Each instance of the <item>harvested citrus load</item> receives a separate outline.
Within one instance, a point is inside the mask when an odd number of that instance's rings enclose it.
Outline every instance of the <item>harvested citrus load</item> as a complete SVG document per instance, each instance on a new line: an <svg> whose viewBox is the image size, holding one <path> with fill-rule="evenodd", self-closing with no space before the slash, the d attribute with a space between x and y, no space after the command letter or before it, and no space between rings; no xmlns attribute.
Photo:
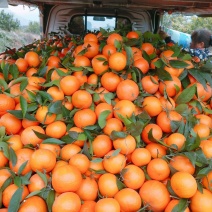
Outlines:
<svg viewBox="0 0 212 212"><path fill-rule="evenodd" d="M32 211L43 212L49 211L56 212L126 212L145 211L162 212L181 211L212 212L212 86L211 65L209 61L194 62L192 57L177 45L166 45L159 35L147 32L143 34L134 31L123 34L115 32L107 32L101 29L99 34L89 33L82 37L54 37L45 41L38 41L33 44L18 50L12 55L6 54L0 62L0 84L1 88L0 101L0 179L1 211L18 212Z"/></svg>

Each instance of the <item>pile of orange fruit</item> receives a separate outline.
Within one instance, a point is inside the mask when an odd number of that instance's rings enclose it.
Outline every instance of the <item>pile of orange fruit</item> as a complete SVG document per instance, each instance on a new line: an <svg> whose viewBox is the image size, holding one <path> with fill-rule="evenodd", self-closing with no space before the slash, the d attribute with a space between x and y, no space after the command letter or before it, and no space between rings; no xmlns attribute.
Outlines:
<svg viewBox="0 0 212 212"><path fill-rule="evenodd" d="M89 33L82 37L56 36L44 41L39 41L8 54L1 55L0 66L0 84L1 88L0 99L0 211L19 212L47 212L136 212L140 211L165 212L177 211L208 212L212 211L212 82L209 62L196 61L177 44L167 44L155 34L132 31L122 35L115 31L111 32L101 31L97 34Z"/></svg>

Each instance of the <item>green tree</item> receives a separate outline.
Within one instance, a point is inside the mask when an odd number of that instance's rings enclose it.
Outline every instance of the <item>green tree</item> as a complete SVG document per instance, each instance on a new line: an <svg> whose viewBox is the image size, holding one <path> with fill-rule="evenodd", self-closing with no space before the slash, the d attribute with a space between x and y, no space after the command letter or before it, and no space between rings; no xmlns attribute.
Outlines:
<svg viewBox="0 0 212 212"><path fill-rule="evenodd" d="M30 21L30 22L26 29L26 32L34 33L35 34L39 34L40 32L40 26L38 22L34 21L35 22Z"/></svg>
<svg viewBox="0 0 212 212"><path fill-rule="evenodd" d="M20 21L18 19L14 19L13 15L8 13L5 13L3 9L0 13L0 27L2 30L9 31L16 30L20 28Z"/></svg>
<svg viewBox="0 0 212 212"><path fill-rule="evenodd" d="M195 30L198 29L207 29L211 31L212 31L212 17L200 17L193 15L195 16L187 16L180 14L172 14L170 15L166 13L163 18L163 24L162 24L164 27L179 31L190 34Z"/></svg>

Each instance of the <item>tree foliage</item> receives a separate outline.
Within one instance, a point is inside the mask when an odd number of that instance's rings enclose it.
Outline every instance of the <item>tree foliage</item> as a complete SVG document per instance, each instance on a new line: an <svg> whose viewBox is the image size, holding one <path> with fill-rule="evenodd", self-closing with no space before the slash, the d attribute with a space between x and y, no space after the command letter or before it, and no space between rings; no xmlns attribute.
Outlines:
<svg viewBox="0 0 212 212"><path fill-rule="evenodd" d="M38 22L34 21L32 22L31 20L30 22L26 29L26 32L34 33L35 34L39 34L40 32L40 26Z"/></svg>
<svg viewBox="0 0 212 212"><path fill-rule="evenodd" d="M5 13L3 9L0 13L0 27L2 30L9 31L9 32L15 30L16 30L20 28L20 21L18 19L14 19L13 15L8 13Z"/></svg>
<svg viewBox="0 0 212 212"><path fill-rule="evenodd" d="M195 16L185 16L181 14L174 14L168 15L170 14L164 14L163 21L163 25L164 27L179 31L190 34L195 30L198 29L207 29L211 31L212 33L212 17L200 17L193 15Z"/></svg>

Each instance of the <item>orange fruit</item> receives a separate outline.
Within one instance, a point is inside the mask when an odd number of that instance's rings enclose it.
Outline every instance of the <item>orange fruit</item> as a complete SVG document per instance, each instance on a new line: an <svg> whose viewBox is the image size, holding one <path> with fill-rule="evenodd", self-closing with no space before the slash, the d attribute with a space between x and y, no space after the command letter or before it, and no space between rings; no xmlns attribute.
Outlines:
<svg viewBox="0 0 212 212"><path fill-rule="evenodd" d="M169 177L170 173L170 169L168 164L164 159L160 158L156 158L152 159L148 164L147 167L147 172L151 179L160 181L164 180Z"/></svg>
<svg viewBox="0 0 212 212"><path fill-rule="evenodd" d="M48 211L47 206L47 205L44 199L38 196L32 196L24 200L20 207L18 211L21 212L26 212L30 211L37 212L46 212Z"/></svg>
<svg viewBox="0 0 212 212"><path fill-rule="evenodd" d="M79 80L80 84L80 86L84 85L84 83L86 83L88 79L87 75L85 75L83 71L76 71L73 73L73 77L74 76Z"/></svg>
<svg viewBox="0 0 212 212"><path fill-rule="evenodd" d="M4 115L6 112L7 114L7 110L14 110L16 104L15 100L11 97L5 94L0 94L0 116Z"/></svg>
<svg viewBox="0 0 212 212"><path fill-rule="evenodd" d="M123 211L137 211L141 208L142 202L141 198L138 193L138 192L133 189L129 188L124 188L118 192L114 197L115 201L116 199L119 204L122 212Z"/></svg>
<svg viewBox="0 0 212 212"><path fill-rule="evenodd" d="M32 175L29 180L30 184L29 182L28 188L30 193L36 191L40 190L46 186L47 186L41 177L36 173ZM50 178L48 177L50 176L46 175L47 178Z"/></svg>
<svg viewBox="0 0 212 212"><path fill-rule="evenodd" d="M212 171L210 171L207 175L202 178L202 183L205 188L210 191L212 191Z"/></svg>
<svg viewBox="0 0 212 212"><path fill-rule="evenodd" d="M109 58L110 56L111 55L117 51L116 47L112 44L106 44L102 49L102 53L105 57Z"/></svg>
<svg viewBox="0 0 212 212"><path fill-rule="evenodd" d="M190 198L196 193L197 189L197 183L195 179L192 175L187 172L182 172L180 171L173 174L170 181L171 185L171 186L173 190L176 194L177 195L181 198Z"/></svg>
<svg viewBox="0 0 212 212"><path fill-rule="evenodd" d="M73 75L69 75L64 77L60 80L60 87L64 93L64 94L69 96L71 95L80 88L80 83L78 79L74 76Z"/></svg>
<svg viewBox="0 0 212 212"><path fill-rule="evenodd" d="M32 170L29 162L30 159L34 151L32 149L24 148L22 149L20 149L15 152L16 153L17 161L15 165L12 164L12 161L9 162L9 165L10 169L16 173L18 173L19 168L27 161L28 161L26 164L25 168L22 170L21 175L24 175L28 173Z"/></svg>
<svg viewBox="0 0 212 212"><path fill-rule="evenodd" d="M22 119L22 127L25 128L32 126L38 126L40 123L37 121L33 121L26 119Z"/></svg>
<svg viewBox="0 0 212 212"><path fill-rule="evenodd" d="M59 193L70 192L68 191L75 192L79 189L82 182L82 177L81 173L75 166L69 165L63 165L54 170L53 174L52 175L52 185L55 191Z"/></svg>
<svg viewBox="0 0 212 212"><path fill-rule="evenodd" d="M40 126L32 126L25 128L21 133L21 140L24 145L31 144L34 146L36 146L36 145L41 143L43 139L42 139L38 137L37 136L34 131L39 132L37 133L45 134L45 133L44 129Z"/></svg>
<svg viewBox="0 0 212 212"><path fill-rule="evenodd" d="M107 71L109 66L108 65L108 61L107 57L101 54L97 54L99 55L94 56L92 60L91 61L92 66L93 70L96 75L100 75L104 73L106 71Z"/></svg>
<svg viewBox="0 0 212 212"><path fill-rule="evenodd" d="M116 33L113 33L109 35L106 41L108 45L109 44L114 45L115 43L115 42L119 41L117 42L122 42L123 40L122 36L120 34Z"/></svg>
<svg viewBox="0 0 212 212"><path fill-rule="evenodd" d="M59 121L54 121L54 122L47 125L46 130L46 135L52 137L52 138L56 138L58 139L65 135L66 131L66 124L62 121L57 120Z"/></svg>
<svg viewBox="0 0 212 212"><path fill-rule="evenodd" d="M137 68L144 74L146 74L149 70L149 64L147 60L142 57L134 61L133 66Z"/></svg>
<svg viewBox="0 0 212 212"><path fill-rule="evenodd" d="M85 35L83 39L84 42L87 42L92 41L98 43L98 39L96 35L92 33L89 33Z"/></svg>
<svg viewBox="0 0 212 212"><path fill-rule="evenodd" d="M10 135L12 135L16 134L20 131L22 127L21 120L17 118L13 115L9 113L4 113L6 114L2 115L0 119L1 125L5 127L6 129L6 133Z"/></svg>
<svg viewBox="0 0 212 212"><path fill-rule="evenodd" d="M126 100L133 101L138 97L139 93L139 88L135 81L127 79L122 81L118 84L116 91L117 97L121 100Z"/></svg>
<svg viewBox="0 0 212 212"><path fill-rule="evenodd" d="M187 157L182 155L177 155L173 157L172 158L169 163L170 167L171 166L178 171L181 171L191 173L189 174L193 175L195 171L195 167Z"/></svg>
<svg viewBox="0 0 212 212"><path fill-rule="evenodd" d="M139 167L135 165L131 164L128 164L123 170L122 176L123 180L123 183L129 188L136 190L140 188L144 182L145 180L145 175L143 170Z"/></svg>
<svg viewBox="0 0 212 212"><path fill-rule="evenodd" d="M42 124L49 124L53 122L56 118L56 114L50 113L48 111L48 106L40 106L37 110L35 116L35 117L39 123L40 122Z"/></svg>
<svg viewBox="0 0 212 212"><path fill-rule="evenodd" d="M40 143L39 146L40 149L47 149L51 151L55 154L55 155L57 158L60 154L61 147L59 145L55 144L50 144Z"/></svg>
<svg viewBox="0 0 212 212"><path fill-rule="evenodd" d="M152 143L147 144L145 148L150 152L152 158L160 158L166 155L166 148L160 144L151 142Z"/></svg>
<svg viewBox="0 0 212 212"><path fill-rule="evenodd" d="M11 176L11 173L7 170L9 169L0 169L0 187L2 187L2 186L7 179Z"/></svg>
<svg viewBox="0 0 212 212"><path fill-rule="evenodd" d="M85 51L84 56L89 57L87 58L91 59L97 55L98 55L99 51L99 44L93 41L87 41L89 42L84 42L82 45L82 49L86 50Z"/></svg>
<svg viewBox="0 0 212 212"><path fill-rule="evenodd" d="M40 63L40 59L38 54L36 52L32 51L28 51L25 55L24 58L27 62L30 67L38 67Z"/></svg>
<svg viewBox="0 0 212 212"><path fill-rule="evenodd" d="M128 135L124 138L118 138L114 140L113 141L113 145L114 149L119 149L121 154L127 155L132 153L136 148L136 141L134 137L130 135Z"/></svg>
<svg viewBox="0 0 212 212"><path fill-rule="evenodd" d="M47 149L36 149L32 154L29 162L32 170L36 172L37 170L43 172L43 171L48 172L50 172L54 167L56 163L56 155L51 151Z"/></svg>
<svg viewBox="0 0 212 212"><path fill-rule="evenodd" d="M201 191L197 190L196 193L191 197L190 202L190 208L192 212L197 212L201 211L202 212L208 212L212 210L212 193L206 189L203 188L203 192L199 192Z"/></svg>
<svg viewBox="0 0 212 212"><path fill-rule="evenodd" d="M91 201L87 200L89 201L83 201L83 203L82 204L79 212L91 212L95 210L96 201L95 203L95 201Z"/></svg>
<svg viewBox="0 0 212 212"><path fill-rule="evenodd" d="M130 118L133 114L134 113L135 113L136 108L134 103L129 100L121 100L117 102L114 107L114 114L115 118L120 119L121 119L121 117L127 118L126 117Z"/></svg>
<svg viewBox="0 0 212 212"><path fill-rule="evenodd" d="M5 207L8 207L10 203L10 201L14 193L17 191L18 188L19 187L14 184L10 184L3 192L2 197L2 202ZM29 194L28 188L25 186L23 186L23 190L21 198L22 202L23 201L25 197Z"/></svg>
<svg viewBox="0 0 212 212"><path fill-rule="evenodd" d="M81 202L80 198L76 193L72 192L65 192L56 197L56 198L52 206L52 212L56 212L60 211L67 212L73 212L80 211L81 206Z"/></svg>
<svg viewBox="0 0 212 212"><path fill-rule="evenodd" d="M107 135L111 135L112 131L122 131L123 127L123 124L122 123L119 119L115 118L109 118L111 119L107 119L106 122L104 129L103 127L103 132Z"/></svg>
<svg viewBox="0 0 212 212"><path fill-rule="evenodd" d="M143 108L151 117L156 116L162 111L162 107L160 101L157 97L153 96L148 96L144 98L142 105Z"/></svg>
<svg viewBox="0 0 212 212"><path fill-rule="evenodd" d="M126 163L126 159L124 155L120 153L116 154L113 152L116 150L111 150L111 151L107 153L104 157L103 162L104 169L108 172L113 174L117 174L120 173L121 170L125 167Z"/></svg>
<svg viewBox="0 0 212 212"><path fill-rule="evenodd" d="M98 119L102 112L103 113L105 111L111 111L106 118L106 120L107 120L113 117L113 109L112 105L104 102L101 103L99 103L95 108L95 112Z"/></svg>
<svg viewBox="0 0 212 212"><path fill-rule="evenodd" d="M164 96L160 96L162 97L159 97L159 99L161 103L163 110L174 110L174 109L176 105L176 104L173 98L169 97L167 100Z"/></svg>
<svg viewBox="0 0 212 212"><path fill-rule="evenodd" d="M141 166L147 165L150 162L151 158L151 154L148 149L144 148L137 148L132 152L131 157L131 162L135 165L140 167Z"/></svg>
<svg viewBox="0 0 212 212"><path fill-rule="evenodd" d="M90 163L90 162L87 156L81 153L77 153L79 154L76 154L72 156L71 157L69 161L69 164L78 168L81 173L83 174L89 169Z"/></svg>
<svg viewBox="0 0 212 212"><path fill-rule="evenodd" d="M88 60L88 57L81 55L77 55L79 56L76 56L73 63L75 66L76 67L87 66L91 66L91 62L89 58Z"/></svg>
<svg viewBox="0 0 212 212"><path fill-rule="evenodd" d="M53 87L48 88L47 93L52 97L53 101L57 101L65 99L64 98L64 94L62 90L56 86L51 86Z"/></svg>
<svg viewBox="0 0 212 212"><path fill-rule="evenodd" d="M145 182L144 183L140 189L139 188L139 193L143 202L146 207L147 205L147 209L153 211L164 211L166 207L170 200L170 195L166 187L163 183L156 180L149 180ZM158 198L159 197L161 198Z"/></svg>
<svg viewBox="0 0 212 212"><path fill-rule="evenodd" d="M74 119L74 123L77 127L82 128L90 125L94 125L95 124L97 119L96 115L94 111L90 109L83 109L78 111L77 111L74 116L73 121Z"/></svg>
<svg viewBox="0 0 212 212"><path fill-rule="evenodd" d="M15 62L15 63L17 67L19 72L23 73L26 72L29 65L27 61L28 60L26 60L23 58L18 58Z"/></svg>
<svg viewBox="0 0 212 212"><path fill-rule="evenodd" d="M203 139L203 138L207 138L210 134L210 130L209 126L201 123L196 124L193 128L194 132L197 134L198 134L199 137Z"/></svg>
<svg viewBox="0 0 212 212"><path fill-rule="evenodd" d="M144 76L141 80L142 87L147 93L152 94L156 93L156 91L158 91L159 86L159 82L157 77L153 76L145 75L147 76Z"/></svg>
<svg viewBox="0 0 212 212"><path fill-rule="evenodd" d="M197 114L195 117L198 119L199 123L204 124L208 126L210 127L208 128L212 128L212 118L210 116L203 114Z"/></svg>
<svg viewBox="0 0 212 212"><path fill-rule="evenodd" d="M102 196L111 198L112 197L116 196L115 195L119 190L117 184L117 178L114 174L110 173L107 173L103 174L99 177L98 182L98 187L100 192Z"/></svg>
<svg viewBox="0 0 212 212"><path fill-rule="evenodd" d="M162 82L162 80L159 84L159 90L162 95L164 95L164 89L166 89L166 91L169 97L173 97L177 94L178 88L180 92L181 88L182 90L182 85L180 79L178 77L174 76L172 76L172 80L166 80Z"/></svg>
<svg viewBox="0 0 212 212"><path fill-rule="evenodd" d="M73 127L68 130L71 132L78 133L78 135L81 133L83 133L83 130L81 128L77 127ZM82 139L84 140L76 140L72 143L78 145L79 147L83 147L84 144L86 140L86 138Z"/></svg>
<svg viewBox="0 0 212 212"><path fill-rule="evenodd" d="M141 49L147 53L149 55L153 54L155 51L155 50L154 46L150 43L144 42L146 43L142 43L141 48Z"/></svg>
<svg viewBox="0 0 212 212"><path fill-rule="evenodd" d="M61 61L59 57L52 55L48 58L47 62L47 66L54 67L54 68L58 68L62 65L60 65Z"/></svg>
<svg viewBox="0 0 212 212"><path fill-rule="evenodd" d="M77 90L77 91L73 93L72 98L71 100L74 107L81 109L89 108L91 106L92 102L92 97L91 95L88 91L84 90Z"/></svg>
<svg viewBox="0 0 212 212"><path fill-rule="evenodd" d="M101 83L104 88L110 92L115 92L117 88L117 87L121 81L121 78L116 74L112 72L107 72L103 74L101 78Z"/></svg>
<svg viewBox="0 0 212 212"><path fill-rule="evenodd" d="M104 199L99 199L96 204L94 210L96 212L106 212L111 211L116 212L120 212L120 206L118 202L118 201L113 198L102 198Z"/></svg>
<svg viewBox="0 0 212 212"><path fill-rule="evenodd" d="M182 120L182 116L178 113L175 111L169 111L168 113L164 111L160 112L162 113L159 113L156 119L156 121L157 125L161 127L162 131L166 133L170 133L172 132L171 125L171 121L180 121Z"/></svg>
<svg viewBox="0 0 212 212"><path fill-rule="evenodd" d="M67 144L62 147L60 152L60 156L63 160L67 161L74 155L80 152L81 151L81 147L78 146L78 145L71 143L69 144Z"/></svg>
<svg viewBox="0 0 212 212"><path fill-rule="evenodd" d="M98 185L95 179L90 177L87 177L83 178L79 188L76 192L76 193L80 198L81 200L85 201L90 200L94 200L92 201L96 200L98 193Z"/></svg>
<svg viewBox="0 0 212 212"><path fill-rule="evenodd" d="M116 52L111 55L110 56L108 60L109 65L109 69L110 68L114 70L119 72L120 71L124 71L122 70L126 67L127 63L127 59L125 55L123 53L119 52Z"/></svg>
<svg viewBox="0 0 212 212"><path fill-rule="evenodd" d="M102 135L97 135L94 139L92 143L93 153L95 157L99 157L99 158L104 156L105 155L110 151L112 150L113 146L113 145L112 141L108 135L100 134Z"/></svg>
<svg viewBox="0 0 212 212"><path fill-rule="evenodd" d="M68 71L67 69L63 68L57 68L56 70L55 68L51 74L51 80L54 81L52 80L57 80L62 78L63 77L59 75L60 72L65 73L69 72ZM48 72L50 70L47 70L47 74Z"/></svg>
<svg viewBox="0 0 212 212"><path fill-rule="evenodd" d="M19 135L12 135L6 142L8 143L9 147L13 149L15 151L16 151L22 148L23 146L23 144L21 140L21 136Z"/></svg>
<svg viewBox="0 0 212 212"><path fill-rule="evenodd" d="M168 136L166 140L166 144L169 146L171 146L177 150L179 151L182 149L186 141L186 139L184 135L180 133L172 133L172 134ZM177 146L177 149L176 148Z"/></svg>
<svg viewBox="0 0 212 212"><path fill-rule="evenodd" d="M149 124L147 124L144 128L141 134L141 137L144 142L147 143L147 144L152 142L149 138L149 136L150 130L154 139L159 140L162 138L163 132L161 128L156 124L152 123Z"/></svg>
<svg viewBox="0 0 212 212"><path fill-rule="evenodd" d="M201 148L206 158L210 159L212 156L212 140L201 140L200 145Z"/></svg>
<svg viewBox="0 0 212 212"><path fill-rule="evenodd" d="M134 39L132 38L136 39L139 38L139 34L135 31L129 31L126 36L128 39Z"/></svg>
<svg viewBox="0 0 212 212"><path fill-rule="evenodd" d="M179 200L175 199L173 199L168 203L167 207L166 207L164 212L172 212L173 208L178 204L179 204ZM188 207L183 211L181 212L190 212L190 209Z"/></svg>

